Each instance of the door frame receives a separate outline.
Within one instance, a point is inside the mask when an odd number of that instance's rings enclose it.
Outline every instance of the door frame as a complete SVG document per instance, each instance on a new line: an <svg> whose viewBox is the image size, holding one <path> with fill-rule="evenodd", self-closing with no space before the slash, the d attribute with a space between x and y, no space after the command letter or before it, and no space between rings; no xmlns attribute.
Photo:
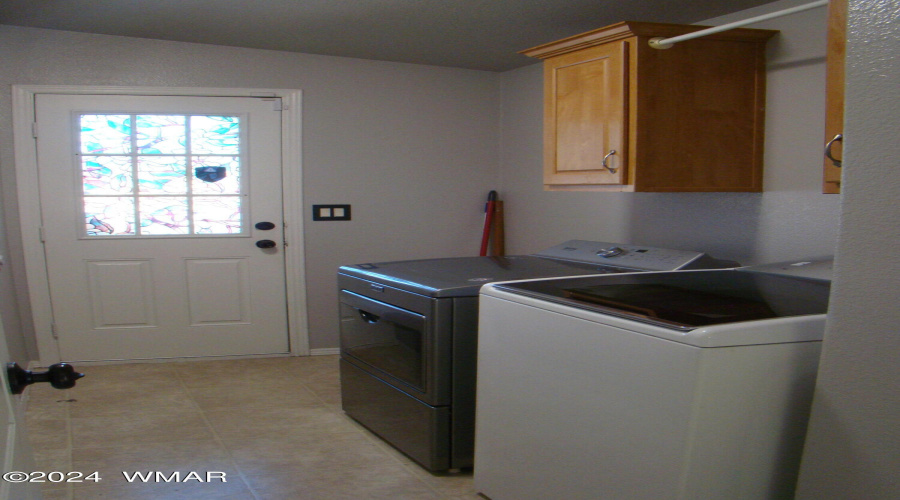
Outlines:
<svg viewBox="0 0 900 500"><path fill-rule="evenodd" d="M34 326L40 365L45 366L61 361L58 344L54 334L49 282L41 232L41 204L38 180L38 162L36 149L35 96L41 94L221 97L243 97L282 98L282 163L283 207L285 227L285 263L288 336L291 356L309 356L308 325L303 228L301 129L302 123L302 91L298 89L203 88L185 87L74 86L56 85L12 85L14 149L19 218L32 319Z"/></svg>

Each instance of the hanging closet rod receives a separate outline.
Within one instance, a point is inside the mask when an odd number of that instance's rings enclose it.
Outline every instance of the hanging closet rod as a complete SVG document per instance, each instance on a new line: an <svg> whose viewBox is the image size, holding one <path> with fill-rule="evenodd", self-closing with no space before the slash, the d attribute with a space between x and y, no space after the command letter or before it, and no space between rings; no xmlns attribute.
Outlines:
<svg viewBox="0 0 900 500"><path fill-rule="evenodd" d="M671 47L676 43L720 32L770 19L787 15L819 7L828 5L828 0L819 0L814 2L762 15L747 19L709 28L691 33L670 38L654 38L649 41L651 47L659 49L666 49Z"/></svg>

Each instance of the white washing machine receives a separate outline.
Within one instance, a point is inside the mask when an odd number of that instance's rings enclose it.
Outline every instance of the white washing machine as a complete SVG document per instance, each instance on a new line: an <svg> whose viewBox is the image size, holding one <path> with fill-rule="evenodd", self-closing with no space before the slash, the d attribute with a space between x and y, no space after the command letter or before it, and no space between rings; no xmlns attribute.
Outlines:
<svg viewBox="0 0 900 500"><path fill-rule="evenodd" d="M481 288L474 478L476 489L493 500L564 499L745 499L790 498L794 489L817 369L829 290L830 260L725 270L665 272L494 283Z"/></svg>

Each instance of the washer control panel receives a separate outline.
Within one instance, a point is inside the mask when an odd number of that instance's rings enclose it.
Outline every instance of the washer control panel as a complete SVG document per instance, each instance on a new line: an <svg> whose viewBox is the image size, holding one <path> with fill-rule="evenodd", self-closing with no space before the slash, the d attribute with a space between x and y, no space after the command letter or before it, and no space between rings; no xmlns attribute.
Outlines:
<svg viewBox="0 0 900 500"><path fill-rule="evenodd" d="M661 271L683 269L703 269L737 267L738 263L730 261L721 261L701 252L624 244L619 243L578 240L571 240L535 254L535 256L594 264L614 266L643 271Z"/></svg>
<svg viewBox="0 0 900 500"><path fill-rule="evenodd" d="M625 250L620 247L615 247L616 246L603 249L596 252L596 255L605 258L609 258L618 256L622 254Z"/></svg>

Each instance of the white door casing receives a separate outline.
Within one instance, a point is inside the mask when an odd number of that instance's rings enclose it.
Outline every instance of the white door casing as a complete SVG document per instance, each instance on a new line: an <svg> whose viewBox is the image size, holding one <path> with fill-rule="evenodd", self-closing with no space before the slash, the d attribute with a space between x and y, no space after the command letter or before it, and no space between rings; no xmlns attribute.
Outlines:
<svg viewBox="0 0 900 500"><path fill-rule="evenodd" d="M0 404L0 424L5 431L4 435L0 437L0 455L3 461L0 476L13 471L13 476L0 480L0 500L36 500L41 498L39 482L18 482L23 477L14 473L22 472L27 474L35 470L32 453L25 426L24 409L20 397L15 396L10 392L5 366L10 360L1 318L0 321L0 360L2 364L0 372L0 388L2 392Z"/></svg>
<svg viewBox="0 0 900 500"><path fill-rule="evenodd" d="M40 178L35 140L31 131L35 116L35 101L74 100L90 104L94 98L101 102L133 96L139 100L144 96L173 96L151 98L152 101L191 99L179 96L281 98L284 109L281 113L281 154L284 166L281 179L275 181L285 187L283 210L286 224L285 239L289 244L282 248L280 236L269 238L267 234L252 229L252 224L261 220L255 215L246 221L251 227L251 233L243 237L211 238L245 247L231 250L223 249L214 260L195 259L171 264L158 259L167 250L151 250L154 259L128 256L129 250L114 258L106 256L90 259L82 255L75 277L79 274L97 279L109 278L113 284L121 272L125 282L142 277L147 272L157 270L170 275L175 268L187 269L192 276L173 278L201 284L222 275L213 270L221 267L231 272L234 279L222 278L226 284L236 284L258 271L247 260L230 257L244 254L262 256L266 253L252 245L261 237L278 241L277 259L283 255L286 268L288 321L290 328L290 351L296 355L308 355L303 274L302 215L299 162L300 91L264 91L224 89L141 89L114 87L75 87L15 86L14 92L17 174L20 212L31 303L42 365L57 362L63 357L72 360L73 345L66 344L65 331L61 331L62 354L51 332L51 312L64 310L55 295L51 304L51 289L47 275L48 263L55 272L67 268L53 263L68 252L69 248L55 249L48 239L56 237L54 230L46 229L48 244L46 257L40 243L41 201L47 203L48 192L57 192L68 180ZM216 315L215 297L203 303L210 291L201 291L198 304L192 309L182 305L188 298L184 296L156 311L180 309L188 315L187 324L194 323L187 331L199 331L197 320L202 324L204 314ZM136 324L117 331L127 342L135 342L138 349L149 354L136 357L170 357L173 350L159 349L153 353L157 343L138 334L149 325ZM184 329L181 334L175 333L167 339L178 355L195 356L241 354L241 351L199 352L183 336ZM251 345L254 339L245 336L243 342L250 353L285 352L276 348ZM145 280L143 287L135 287L131 292L136 297L153 293ZM88 244L106 243L110 248L127 243L122 237L117 241L89 241ZM97 359L119 359L128 358L112 351L100 354ZM58 224L58 228L77 228L77 218ZM152 239L144 240L149 245L165 245L166 238ZM246 323L238 312L233 318L226 317L225 322ZM247 98L245 101L264 102L270 109L274 102ZM270 276L265 280L277 288L279 281ZM152 323L163 319L157 311L156 317L148 313ZM104 327L100 333L112 333L117 330ZM156 297L169 297L157 290ZM192 290L195 295L202 289L195 286ZM102 337L93 342L103 345ZM42 124L35 129L44 133ZM153 111L145 108L140 112Z"/></svg>

